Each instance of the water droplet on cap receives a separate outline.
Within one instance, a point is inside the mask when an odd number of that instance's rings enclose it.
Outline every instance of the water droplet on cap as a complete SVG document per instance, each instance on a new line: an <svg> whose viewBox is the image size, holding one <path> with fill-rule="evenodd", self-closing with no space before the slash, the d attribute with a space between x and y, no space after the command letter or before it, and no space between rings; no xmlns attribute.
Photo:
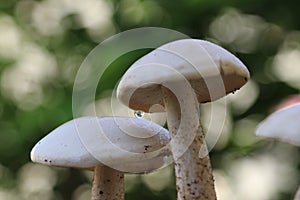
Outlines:
<svg viewBox="0 0 300 200"><path fill-rule="evenodd" d="M134 116L137 118L143 118L144 114L144 112L139 110L138 111L134 111Z"/></svg>

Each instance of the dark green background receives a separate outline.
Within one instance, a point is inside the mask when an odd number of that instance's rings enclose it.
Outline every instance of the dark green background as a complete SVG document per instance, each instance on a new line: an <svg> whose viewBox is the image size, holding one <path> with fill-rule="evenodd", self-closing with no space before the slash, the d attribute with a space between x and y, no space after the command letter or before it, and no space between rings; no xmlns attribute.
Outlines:
<svg viewBox="0 0 300 200"><path fill-rule="evenodd" d="M111 25L114 29L95 38L90 35L87 29L80 21L77 13L70 13L60 19L62 30L58 33L42 33L35 27L33 11L37 6L51 2L55 4L55 0L39 1L24 0L20 1L12 1L0 0L0 19L6 18L22 33L21 42L16 47L21 53L11 56L6 55L0 43L0 79L1 83L0 104L0 199L78 199L80 191L78 187L85 188L87 194L90 186L91 174L87 175L78 170L54 168L52 172L56 178L50 189L45 188L39 192L35 191L30 193L29 189L25 187L22 173L32 167L29 156L31 148L44 136L56 127L72 118L72 90L76 72L83 60L95 46L110 36L129 29L147 26L163 27L179 31L193 38L206 39L217 43L230 51L240 58L248 68L251 74L251 79L257 87L256 96L252 104L240 112L235 112L233 106L228 106L230 117L232 122L228 140L222 147L211 151L212 166L217 170L231 177L229 167L233 162L237 163L241 160L248 159L256 161L256 170L260 170L260 156L267 155L275 156L280 166L281 162L279 154L290 159L283 159L294 173L289 186L286 186L286 180L282 174L276 174L276 185L281 184L284 189L272 193L273 197L267 195L268 200L283 200L292 199L299 181L299 154L298 149L287 144L271 141L264 141L255 139L254 132L255 125L267 116L278 103L290 95L298 93L299 87L284 80L274 72L273 62L276 55L287 49L300 51L300 27L299 2L295 0L225 0L165 0L145 1L139 0L115 1L107 1L111 7ZM17 99L9 91L6 80L9 71L15 68L20 63L22 52L26 51L23 47L26 42L35 45L54 59L57 67L55 75L48 80L32 82L32 86L36 83L42 92L43 97L40 103L33 106L23 105L23 101L29 101L34 94L27 94L26 99ZM139 50L125 55L116 60L101 78L100 82L104 87L97 89L97 99L102 96L104 90L113 89L121 76L130 64L150 50ZM166 199L175 199L175 192L174 179L171 178L170 184L161 191L153 191L142 181L142 177L138 176L133 179L137 182L126 194L126 199ZM216 35L212 28L216 21L222 17L233 13L236 17L234 23L241 23L230 31L228 22L218 24L222 31ZM246 126L241 133L237 133L237 123L249 120L253 125ZM246 40L253 30L257 31L256 36ZM250 142L240 143L241 138L248 138ZM300 63L295 63L294 69L299 71ZM0 24L0 35L6 27ZM16 76L15 84L21 83ZM45 21L40 24L48 25L49 21ZM237 188L233 188L233 193L238 193ZM31 184L42 184L36 181Z"/></svg>

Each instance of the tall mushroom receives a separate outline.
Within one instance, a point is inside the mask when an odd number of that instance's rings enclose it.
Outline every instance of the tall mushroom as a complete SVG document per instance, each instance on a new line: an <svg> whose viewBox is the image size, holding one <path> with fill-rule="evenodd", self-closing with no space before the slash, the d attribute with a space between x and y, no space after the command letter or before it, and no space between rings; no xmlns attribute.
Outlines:
<svg viewBox="0 0 300 200"><path fill-rule="evenodd" d="M124 173L144 173L152 171L161 167L164 165L164 157L171 153L164 147L169 141L168 131L160 126L149 121L135 118L117 117L82 117L70 121L60 126L54 130L35 145L31 152L31 158L33 162L54 166L81 168L94 170L94 176L92 190L92 200L120 200L124 199Z"/></svg>
<svg viewBox="0 0 300 200"><path fill-rule="evenodd" d="M242 62L226 50L210 42L196 39L184 39L165 44L136 61L123 76L117 88L117 97L126 105L135 110L141 110L147 112L159 112L166 111L168 127L171 134L172 139L170 143L175 164L176 181L179 200L186 199L191 200L208 199L212 200L216 198L210 161L202 129L199 122L198 104L201 103L215 100L235 91L244 85L249 78L249 72ZM199 149L201 146L201 152L199 157Z"/></svg>
<svg viewBox="0 0 300 200"><path fill-rule="evenodd" d="M281 109L273 113L269 116L263 121L259 124L256 130L256 135L261 137L277 139L281 141L286 142L299 147L300 145L300 104L296 104L296 105ZM300 200L300 185L294 199L295 200Z"/></svg>

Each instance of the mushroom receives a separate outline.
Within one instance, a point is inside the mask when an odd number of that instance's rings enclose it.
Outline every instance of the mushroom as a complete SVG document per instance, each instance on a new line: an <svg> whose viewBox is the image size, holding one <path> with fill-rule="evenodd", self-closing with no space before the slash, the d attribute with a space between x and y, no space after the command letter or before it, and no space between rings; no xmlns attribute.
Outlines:
<svg viewBox="0 0 300 200"><path fill-rule="evenodd" d="M179 200L184 199L192 200L195 199L216 199L213 178L209 156L202 129L199 122L199 103L213 101L222 97L231 92L235 91L244 85L249 80L249 72L242 62L237 58L226 50L210 42L196 39L184 39L168 43L158 48L136 61L123 76L117 88L117 97L126 105L135 110L140 110L146 112L167 112L167 122L169 130L171 134L171 140L170 144L175 164L176 181ZM196 151L201 147L200 152Z"/></svg>
<svg viewBox="0 0 300 200"><path fill-rule="evenodd" d="M279 109L284 109L290 106L297 105L295 104L300 104L300 95L298 94L293 94L295 95L290 95L285 98L280 102L279 103L273 110L274 111L281 110Z"/></svg>
<svg viewBox="0 0 300 200"><path fill-rule="evenodd" d="M298 105L291 106L284 109L281 109L273 113L263 121L259 124L256 130L256 135L262 137L280 139L278 140L292 144L296 146L300 146L300 104L296 104Z"/></svg>
<svg viewBox="0 0 300 200"><path fill-rule="evenodd" d="M147 173L164 166L164 157L170 155L170 151L165 147L169 140L168 131L162 127L152 122L137 118L115 117L82 117L70 121L58 127L38 142L31 151L31 161L39 163L54 166L80 168L85 169L94 170L94 174L92 190L92 200L112 200L110 199L120 200L124 199L124 173Z"/></svg>
<svg viewBox="0 0 300 200"><path fill-rule="evenodd" d="M264 120L259 124L256 130L256 135L262 137L270 138L274 138L284 142L286 142L299 147L300 145L300 104L295 104L297 105L286 107L288 108L282 108L279 110L273 113ZM294 198L294 200L300 200L300 186Z"/></svg>

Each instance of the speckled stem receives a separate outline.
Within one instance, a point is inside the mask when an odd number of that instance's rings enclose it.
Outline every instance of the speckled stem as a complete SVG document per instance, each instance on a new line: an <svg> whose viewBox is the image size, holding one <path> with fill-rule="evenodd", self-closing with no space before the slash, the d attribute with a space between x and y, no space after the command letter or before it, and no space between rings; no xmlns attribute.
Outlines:
<svg viewBox="0 0 300 200"><path fill-rule="evenodd" d="M167 112L167 120L168 126L172 139L178 134L180 129L187 134L191 134L190 131L194 131L195 137L192 142L183 155L176 159L175 160L175 168L177 191L177 196L178 200L216 200L216 195L214 185L214 181L212 173L211 165L202 129L199 123L198 107L198 103L195 99L191 100L185 100L190 97L185 94L181 95L184 99L180 100L180 105L174 94L167 89L163 89L165 107ZM199 151L202 144L202 152L206 150L206 155L202 158L199 157ZM173 153L176 149L176 145L171 146ZM190 119L187 120L182 119L182 116ZM196 108L196 112L192 110ZM196 119L197 123L192 119ZM185 91L181 91L183 94ZM190 113L183 113L188 112Z"/></svg>
<svg viewBox="0 0 300 200"><path fill-rule="evenodd" d="M108 167L104 166L96 166L94 170L93 184L92 187L92 200L124 200L124 173L118 171Z"/></svg>
<svg viewBox="0 0 300 200"><path fill-rule="evenodd" d="M300 200L300 186L299 186L294 198L294 200Z"/></svg>

